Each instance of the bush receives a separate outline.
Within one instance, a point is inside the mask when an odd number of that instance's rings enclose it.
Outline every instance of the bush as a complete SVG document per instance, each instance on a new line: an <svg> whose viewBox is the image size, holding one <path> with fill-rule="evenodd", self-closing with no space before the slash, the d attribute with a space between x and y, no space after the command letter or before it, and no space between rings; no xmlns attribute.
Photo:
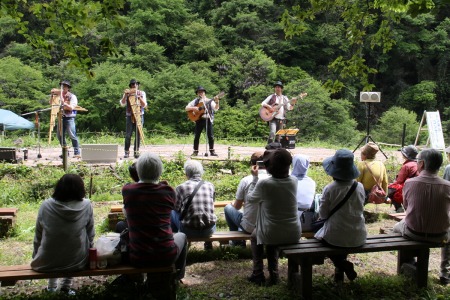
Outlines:
<svg viewBox="0 0 450 300"><path fill-rule="evenodd" d="M411 111L398 107L393 107L389 109L389 110L382 114L378 124L375 127L373 134L375 140L386 143L395 144L401 144L403 128L403 124L406 124L405 140L405 144L413 144L415 140L419 124L418 125L417 118L417 114ZM421 138L426 138L425 136Z"/></svg>

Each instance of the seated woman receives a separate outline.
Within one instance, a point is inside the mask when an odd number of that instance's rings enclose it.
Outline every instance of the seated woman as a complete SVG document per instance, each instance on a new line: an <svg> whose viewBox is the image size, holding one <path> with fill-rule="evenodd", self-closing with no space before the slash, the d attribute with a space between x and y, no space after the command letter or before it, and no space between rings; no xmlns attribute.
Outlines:
<svg viewBox="0 0 450 300"><path fill-rule="evenodd" d="M355 247L362 246L366 241L367 233L365 225L365 219L363 214L365 194L362 184L358 183L356 188L342 206L330 217L330 213L344 198L350 190L354 183L354 179L359 176L359 172L354 163L354 156L352 152L346 149L336 150L335 155L324 160L323 165L326 174L332 176L334 181L326 186L323 190L319 208L319 217L327 220L324 225L315 235L316 238L330 245L340 247ZM332 260L335 267L334 281L338 283L344 281L344 272L349 280L354 280L357 276L353 264L347 260L347 254L328 257Z"/></svg>
<svg viewBox="0 0 450 300"><path fill-rule="evenodd" d="M357 180L363 184L366 195L365 200L365 204L369 203L368 202L368 196L373 186L378 182L387 195L388 189L388 180L387 175L386 168L383 162L375 160L376 153L379 151L379 147L373 142L369 142L360 149L361 153L361 161L357 165L360 174Z"/></svg>
<svg viewBox="0 0 450 300"><path fill-rule="evenodd" d="M39 210L36 223L34 242L33 258L31 265L33 270L41 272L55 272L76 271L86 269L89 258L89 248L93 246L93 242L95 234L93 213L93 209L89 200L84 198L86 194L84 184L82 178L75 174L65 174L59 180L56 185L52 197L44 201ZM74 291L70 289L72 282L72 277L64 278L60 283L60 290L74 296ZM58 282L58 278L48 279L48 286L47 290L53 292L57 290Z"/></svg>
<svg viewBox="0 0 450 300"><path fill-rule="evenodd" d="M316 184L314 180L307 175L310 163L309 159L307 156L300 154L296 154L293 158L291 175L298 179L297 191L296 195L299 213L299 218L302 212L309 209L314 199L315 194Z"/></svg>
<svg viewBox="0 0 450 300"><path fill-rule="evenodd" d="M298 180L294 177L289 175L289 168L292 161L291 154L284 148L273 150L266 150L263 157L264 164L271 177L260 179L258 177L258 165L252 167L253 182L250 185L247 198L249 203L259 204L259 209L256 222L256 228L253 232L251 238L251 246L253 261L253 273L247 278L251 282L260 285L265 283L263 259L265 245L269 274L270 274L269 283L271 285L277 284L279 279L278 270L278 245L282 244L297 243L301 236L301 229L297 211L297 202L296 195Z"/></svg>
<svg viewBox="0 0 450 300"><path fill-rule="evenodd" d="M410 146L402 147L401 151L404 161L402 166L399 172L396 177L396 180L388 186L391 191L390 194L390 198L391 202L394 206L397 213L404 212L403 203L403 188L404 184L407 179L412 178L418 176L417 165L416 159L418 152L417 148L413 145L408 145Z"/></svg>

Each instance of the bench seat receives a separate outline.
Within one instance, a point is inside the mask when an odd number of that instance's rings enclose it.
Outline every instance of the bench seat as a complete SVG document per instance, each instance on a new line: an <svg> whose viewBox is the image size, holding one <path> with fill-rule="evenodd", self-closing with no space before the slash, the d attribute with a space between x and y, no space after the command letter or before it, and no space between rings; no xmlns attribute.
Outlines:
<svg viewBox="0 0 450 300"><path fill-rule="evenodd" d="M296 291L301 293L304 299L312 299L312 266L316 264L323 264L325 257L332 255L361 253L391 251L398 251L397 264L397 272L399 275L401 266L411 254L417 257L417 273L416 282L419 287L426 287L428 278L428 269L430 248L443 247L439 244L409 240L403 237L399 234L383 234L379 235L368 236L366 244L360 247L350 248L343 248L328 246L315 239L300 240L299 243L279 247L280 251L280 255L288 259L288 278L289 286ZM299 274L299 265L302 271Z"/></svg>
<svg viewBox="0 0 450 300"><path fill-rule="evenodd" d="M159 289L163 283L166 292L169 293L163 298L168 299L176 299L176 271L174 266L164 267L150 267L136 268L129 265L117 265L108 267L104 269L88 269L80 271L68 272L37 272L31 269L31 265L27 265L0 266L0 286L14 285L16 281L21 280L43 279L69 277L84 277L93 276L112 275L133 274L146 273L150 275L163 280L164 282L159 282Z"/></svg>

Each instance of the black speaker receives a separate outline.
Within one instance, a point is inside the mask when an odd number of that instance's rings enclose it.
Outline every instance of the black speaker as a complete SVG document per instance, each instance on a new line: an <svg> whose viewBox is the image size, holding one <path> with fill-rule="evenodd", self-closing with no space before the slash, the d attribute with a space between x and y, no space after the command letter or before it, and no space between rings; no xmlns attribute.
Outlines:
<svg viewBox="0 0 450 300"><path fill-rule="evenodd" d="M12 147L2 147L4 148L0 148L0 161L4 162L15 163L17 162L16 155L16 149Z"/></svg>
<svg viewBox="0 0 450 300"><path fill-rule="evenodd" d="M280 137L280 142L282 146L282 148L289 149L293 149L295 148L295 144L296 140L295 141L296 136L294 135L285 135Z"/></svg>

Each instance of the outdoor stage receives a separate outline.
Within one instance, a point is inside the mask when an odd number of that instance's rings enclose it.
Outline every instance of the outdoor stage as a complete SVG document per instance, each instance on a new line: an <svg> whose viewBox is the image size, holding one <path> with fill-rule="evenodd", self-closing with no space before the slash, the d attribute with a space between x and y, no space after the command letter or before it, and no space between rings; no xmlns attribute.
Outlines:
<svg viewBox="0 0 450 300"><path fill-rule="evenodd" d="M264 147L251 147L217 144L216 143L215 148L218 157L204 156L205 150L199 149L199 155L195 159L216 160L224 160L228 159L235 160L248 160L252 154L257 151L264 151ZM19 148L16 152L16 157L22 160L23 165L34 166L38 164L49 165L62 165L62 159L58 157L62 152L61 148L53 147L41 147L40 152L42 157L38 158L39 151L37 147L33 148L28 148L28 159L24 161L24 153ZM170 145L147 145L140 148L140 152L152 152L157 154L164 160L171 160L177 158L182 154L188 159L193 151L192 144L172 144ZM293 154L303 154L309 156L312 163L320 163L327 157L334 155L335 149L315 148L305 148L297 146L295 149L286 149ZM124 152L123 145L119 145L118 148L116 162L120 164L124 161L129 160L135 160L131 146L130 153L130 158L124 159ZM402 161L400 151L385 151L389 158L394 156L400 164ZM85 163L82 158L73 158L73 150L69 147L69 163ZM378 153L376 158L382 161L386 160L384 156ZM360 159L359 148L355 153L356 160ZM83 144L81 144L81 152L83 152ZM93 145L88 146L93 148Z"/></svg>

